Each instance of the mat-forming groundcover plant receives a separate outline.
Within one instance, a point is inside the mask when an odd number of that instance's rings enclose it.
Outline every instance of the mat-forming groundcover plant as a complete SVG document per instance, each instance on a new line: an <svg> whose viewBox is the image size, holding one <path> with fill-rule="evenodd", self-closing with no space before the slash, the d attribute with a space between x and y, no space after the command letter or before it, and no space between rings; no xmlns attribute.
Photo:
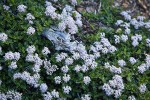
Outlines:
<svg viewBox="0 0 150 100"><path fill-rule="evenodd" d="M75 0L66 1L62 0L52 0L48 1L40 0L7 0L0 3L0 100L73 100L117 100L115 99L124 100L149 100L150 96L150 69L149 71L150 63L150 21L143 16L138 16L134 18L130 16L131 11L123 11L115 16L119 16L115 23L111 23L112 28L107 27L102 30L100 26L97 33L90 35L82 34L82 28L83 24L82 19L82 14L75 10L75 6L79 3ZM106 19L103 15L101 19Z"/></svg>

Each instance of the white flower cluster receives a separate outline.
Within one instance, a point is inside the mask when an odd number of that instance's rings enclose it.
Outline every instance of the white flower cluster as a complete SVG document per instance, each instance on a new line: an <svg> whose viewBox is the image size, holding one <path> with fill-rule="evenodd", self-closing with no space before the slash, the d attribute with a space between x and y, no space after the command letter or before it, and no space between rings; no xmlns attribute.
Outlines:
<svg viewBox="0 0 150 100"><path fill-rule="evenodd" d="M55 80L55 84L60 84L61 82L61 77L59 76L57 76L53 79Z"/></svg>
<svg viewBox="0 0 150 100"><path fill-rule="evenodd" d="M98 52L102 51L101 52L102 54L113 53L118 49L114 46L113 45L112 46L107 38L104 37L106 36L102 37L101 36L101 41L99 42L95 42L93 47L93 44L90 49L92 51L95 53L96 53L97 56ZM104 32L103 34L105 34Z"/></svg>
<svg viewBox="0 0 150 100"><path fill-rule="evenodd" d="M27 13L25 20L26 20L30 23L28 24L33 24L33 20L36 18L30 13Z"/></svg>
<svg viewBox="0 0 150 100"><path fill-rule="evenodd" d="M144 22L145 17L143 16L138 16L137 18L133 18L133 20L129 14L131 12L127 11L129 12L124 11L120 13L122 14L120 15L124 16L124 18L128 21L130 22L128 23L125 22L126 23L122 24L123 22L122 22L118 24L117 22L117 25L121 24L121 26L126 26L124 27L128 26L124 24L128 24L129 26L129 24L133 25L135 29L138 29L142 27L149 29L150 27L150 22L148 21L149 22Z"/></svg>
<svg viewBox="0 0 150 100"><path fill-rule="evenodd" d="M22 4L17 7L19 13L20 12L25 12L27 8L27 6L26 6Z"/></svg>
<svg viewBox="0 0 150 100"><path fill-rule="evenodd" d="M139 88L140 93L145 93L147 89L146 84L141 84Z"/></svg>
<svg viewBox="0 0 150 100"><path fill-rule="evenodd" d="M126 62L122 59L120 60L118 60L118 65L122 67L126 66Z"/></svg>
<svg viewBox="0 0 150 100"><path fill-rule="evenodd" d="M22 93L21 93L14 91L9 91L5 93L5 94L0 92L0 100L22 100Z"/></svg>
<svg viewBox="0 0 150 100"><path fill-rule="evenodd" d="M136 63L137 61L134 57L130 57L129 60L132 65Z"/></svg>
<svg viewBox="0 0 150 100"><path fill-rule="evenodd" d="M123 34L122 36L121 34L121 39L124 43L125 42L128 40L128 36Z"/></svg>
<svg viewBox="0 0 150 100"><path fill-rule="evenodd" d="M17 67L16 61L15 63L14 61L12 62L11 63L8 67L11 69L16 69Z"/></svg>
<svg viewBox="0 0 150 100"><path fill-rule="evenodd" d="M110 65L108 62L104 64L106 66L104 66L106 69L109 68L110 72L117 74L121 74L122 72L121 68L120 67L118 68L113 65Z"/></svg>
<svg viewBox="0 0 150 100"><path fill-rule="evenodd" d="M150 39L148 37L146 40L146 44L149 48L150 46Z"/></svg>
<svg viewBox="0 0 150 100"><path fill-rule="evenodd" d="M36 50L35 46L33 45L29 46L28 47L26 50L28 54L33 54Z"/></svg>
<svg viewBox="0 0 150 100"><path fill-rule="evenodd" d="M50 54L50 49L49 51L48 47L44 47L42 51L43 56L44 55L46 55Z"/></svg>
<svg viewBox="0 0 150 100"><path fill-rule="evenodd" d="M115 40L115 44L120 43L120 37L118 35L114 35Z"/></svg>
<svg viewBox="0 0 150 100"><path fill-rule="evenodd" d="M61 70L63 73L67 73L69 70L68 66L66 65L62 67L61 66Z"/></svg>
<svg viewBox="0 0 150 100"><path fill-rule="evenodd" d="M73 34L77 33L78 31L78 27L82 27L81 15L76 11L73 11L73 8L68 5L66 5L66 6L63 10L61 14L56 13L56 8L54 8L52 4L51 3L51 2L46 1L46 10L45 12L46 16L49 16L53 19L57 19L62 21L58 24L58 26L59 30L64 31L67 29L68 29L68 33ZM76 2L75 1L71 3L73 3L75 6ZM72 16L75 15L75 21Z"/></svg>
<svg viewBox="0 0 150 100"><path fill-rule="evenodd" d="M44 100L52 100L54 97L56 99L57 98L58 100L59 96L59 91L58 93L55 89L51 92L52 93L48 92L44 94L43 93Z"/></svg>
<svg viewBox="0 0 150 100"><path fill-rule="evenodd" d="M40 67L42 66L43 63L43 60L41 59L37 53L35 53L36 49L34 45L28 46L28 48L26 49L27 53L29 54L26 56L26 60L27 62L34 62L34 67L32 69L36 73L38 73L40 71ZM34 54L35 53L35 54Z"/></svg>
<svg viewBox="0 0 150 100"><path fill-rule="evenodd" d="M6 5L3 5L3 9L7 11L11 8L10 7Z"/></svg>
<svg viewBox="0 0 150 100"><path fill-rule="evenodd" d="M91 98L89 94L85 94L85 95L81 97L81 100L91 100Z"/></svg>
<svg viewBox="0 0 150 100"><path fill-rule="evenodd" d="M58 62L59 62L63 60L67 57L69 56L67 55L69 54L65 53L62 52L61 54L57 54L55 58L57 63Z"/></svg>
<svg viewBox="0 0 150 100"><path fill-rule="evenodd" d="M38 82L40 78L40 75L37 73L32 76L31 76L29 72L24 71L23 73L15 73L13 76L14 79L21 79L27 82L27 84L28 84L36 88L40 85L39 84Z"/></svg>
<svg viewBox="0 0 150 100"><path fill-rule="evenodd" d="M73 59L69 57L65 59L65 63L66 65L70 65L73 64Z"/></svg>
<svg viewBox="0 0 150 100"><path fill-rule="evenodd" d="M115 40L115 44L120 43L120 41L126 42L128 40L128 36L123 34L121 36L117 35L114 35Z"/></svg>
<svg viewBox="0 0 150 100"><path fill-rule="evenodd" d="M142 35L140 35L136 34L136 35L131 37L132 43L132 44L134 47L138 46L140 40L141 42L142 38Z"/></svg>
<svg viewBox="0 0 150 100"><path fill-rule="evenodd" d="M10 52L5 53L4 58L6 60L13 60L18 61L20 58L20 53L18 52L14 52L14 53L10 51Z"/></svg>
<svg viewBox="0 0 150 100"><path fill-rule="evenodd" d="M128 97L128 100L136 100L135 96L132 95Z"/></svg>
<svg viewBox="0 0 150 100"><path fill-rule="evenodd" d="M33 35L35 32L35 27L34 29L31 25L27 30L27 35Z"/></svg>
<svg viewBox="0 0 150 100"><path fill-rule="evenodd" d="M139 66L138 67L138 72L142 74L149 69L150 65L150 55L146 55L146 57L145 62L147 63L144 63Z"/></svg>
<svg viewBox="0 0 150 100"><path fill-rule="evenodd" d="M52 75L55 71L59 70L58 69L57 65L51 65L50 61L44 60L44 68L46 69L46 73L49 75Z"/></svg>
<svg viewBox="0 0 150 100"><path fill-rule="evenodd" d="M72 89L70 86L65 86L63 87L63 91L65 94L69 94Z"/></svg>
<svg viewBox="0 0 150 100"><path fill-rule="evenodd" d="M111 96L109 95L114 95L115 98L119 98L121 95L124 88L123 80L121 76L117 75L115 75L114 77L113 75L113 80L109 80L109 83L104 83L103 87L101 88L105 91L106 95Z"/></svg>
<svg viewBox="0 0 150 100"><path fill-rule="evenodd" d="M71 0L71 4L74 6L77 5L77 1L75 0Z"/></svg>
<svg viewBox="0 0 150 100"><path fill-rule="evenodd" d="M87 86L91 81L91 78L88 76L84 76L83 81Z"/></svg>
<svg viewBox="0 0 150 100"><path fill-rule="evenodd" d="M66 83L69 82L71 78L69 74L64 74L62 78L64 79L62 80Z"/></svg>
<svg viewBox="0 0 150 100"><path fill-rule="evenodd" d="M43 83L40 85L40 89L42 93L46 92L48 88L49 87L45 84L47 83Z"/></svg>
<svg viewBox="0 0 150 100"><path fill-rule="evenodd" d="M3 33L0 33L0 41L5 42L6 42L6 41L8 38L7 34Z"/></svg>
<svg viewBox="0 0 150 100"><path fill-rule="evenodd" d="M143 27L149 30L150 32L150 21L146 22L145 21L145 17L143 16L137 16L137 18L133 18L133 20L130 15L128 14L132 12L128 11L124 11L120 13L122 14L120 15L124 16L124 18L129 22L125 22L122 20L117 20L117 22L115 24L118 26L124 27L125 28L125 32L124 33L120 38L118 35L114 35L115 39L115 42L116 44L121 42L119 41L121 40L125 42L128 40L128 36L127 36L128 35L131 33L130 26L130 25L134 26L135 29L139 29L139 28ZM142 41L142 35L139 35L135 33L135 35L133 36L131 36L132 44L134 47L138 46L140 41ZM150 39L146 39L146 44L149 48L150 46ZM120 29L121 31L120 27L118 30ZM125 34L128 34L126 35L124 35Z"/></svg>

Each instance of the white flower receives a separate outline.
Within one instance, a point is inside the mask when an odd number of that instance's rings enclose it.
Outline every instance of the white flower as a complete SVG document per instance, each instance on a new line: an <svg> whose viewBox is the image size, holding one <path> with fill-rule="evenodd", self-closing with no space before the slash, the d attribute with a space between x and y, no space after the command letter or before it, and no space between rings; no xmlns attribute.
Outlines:
<svg viewBox="0 0 150 100"><path fill-rule="evenodd" d="M130 56L129 60L132 65L136 63L137 62L135 58L131 57Z"/></svg>
<svg viewBox="0 0 150 100"><path fill-rule="evenodd" d="M124 22L121 20L116 20L118 21L114 24L118 26Z"/></svg>
<svg viewBox="0 0 150 100"><path fill-rule="evenodd" d="M81 100L91 100L91 98L89 94L85 94L85 95L81 97Z"/></svg>
<svg viewBox="0 0 150 100"><path fill-rule="evenodd" d="M83 65L80 67L83 72L87 72L89 69L89 67L85 65Z"/></svg>
<svg viewBox="0 0 150 100"><path fill-rule="evenodd" d="M148 39L150 38L146 39L146 44L149 48L150 46L150 39Z"/></svg>
<svg viewBox="0 0 150 100"><path fill-rule="evenodd" d="M8 38L7 34L4 33L0 33L0 41L5 42Z"/></svg>
<svg viewBox="0 0 150 100"><path fill-rule="evenodd" d="M139 42L136 40L135 39L132 43L133 46L135 47L139 45Z"/></svg>
<svg viewBox="0 0 150 100"><path fill-rule="evenodd" d="M118 50L117 49L116 47L111 45L108 49L110 53L113 53Z"/></svg>
<svg viewBox="0 0 150 100"><path fill-rule="evenodd" d="M56 84L60 84L61 82L61 77L60 76L56 76L54 79Z"/></svg>
<svg viewBox="0 0 150 100"><path fill-rule="evenodd" d="M102 47L102 52L103 54L107 54L108 52L108 50L105 46L103 49Z"/></svg>
<svg viewBox="0 0 150 100"><path fill-rule="evenodd" d="M128 40L128 36L126 35L121 35L121 39L124 43L125 42Z"/></svg>
<svg viewBox="0 0 150 100"><path fill-rule="evenodd" d="M141 93L145 93L147 89L146 84L141 84L139 88L140 92Z"/></svg>
<svg viewBox="0 0 150 100"><path fill-rule="evenodd" d="M146 67L147 67L146 64L140 64L142 65L138 66L138 72L142 74L147 70Z"/></svg>
<svg viewBox="0 0 150 100"><path fill-rule="evenodd" d="M95 51L94 56L96 59L100 57L100 55L101 57L100 52L96 52Z"/></svg>
<svg viewBox="0 0 150 100"><path fill-rule="evenodd" d="M48 47L44 47L42 51L42 54L45 55L49 54L50 53L50 49L49 51Z"/></svg>
<svg viewBox="0 0 150 100"><path fill-rule="evenodd" d="M123 60L118 60L118 62L119 66L123 67L126 66L126 62Z"/></svg>
<svg viewBox="0 0 150 100"><path fill-rule="evenodd" d="M146 18L143 16L139 16L138 15L137 20L142 21Z"/></svg>
<svg viewBox="0 0 150 100"><path fill-rule="evenodd" d="M6 53L5 54L4 59L7 60L13 60L14 59L14 55L11 51Z"/></svg>
<svg viewBox="0 0 150 100"><path fill-rule="evenodd" d="M128 100L136 100L135 96L132 95L128 97Z"/></svg>
<svg viewBox="0 0 150 100"><path fill-rule="evenodd" d="M77 73L78 72L81 70L81 66L77 65L76 65L74 69Z"/></svg>
<svg viewBox="0 0 150 100"><path fill-rule="evenodd" d="M46 84L44 83L43 82L40 86L40 89L42 93L46 92L48 88Z"/></svg>
<svg viewBox="0 0 150 100"><path fill-rule="evenodd" d="M78 52L74 52L71 54L73 54L72 58L75 60L78 60L80 58L80 54Z"/></svg>
<svg viewBox="0 0 150 100"><path fill-rule="evenodd" d="M33 24L33 21L31 21L35 19L35 17L30 13L29 12L26 16L25 20L28 20L29 24Z"/></svg>
<svg viewBox="0 0 150 100"><path fill-rule="evenodd" d="M32 26L28 28L27 31L27 35L33 35L35 32L35 28L33 28Z"/></svg>
<svg viewBox="0 0 150 100"><path fill-rule="evenodd" d="M125 34L130 34L131 32L132 31L128 28L125 29Z"/></svg>
<svg viewBox="0 0 150 100"><path fill-rule="evenodd" d="M120 43L120 37L118 35L114 35L115 40L115 44Z"/></svg>
<svg viewBox="0 0 150 100"><path fill-rule="evenodd" d="M69 86L65 86L63 87L63 91L65 94L69 94L69 92L73 89Z"/></svg>
<svg viewBox="0 0 150 100"><path fill-rule="evenodd" d="M33 54L36 50L35 46L33 45L29 46L28 47L26 50L28 54Z"/></svg>
<svg viewBox="0 0 150 100"><path fill-rule="evenodd" d="M11 62L11 63L8 67L11 69L16 69L17 67L17 66L16 62Z"/></svg>
<svg viewBox="0 0 150 100"><path fill-rule="evenodd" d="M36 63L32 69L33 71L37 73L40 72L41 68L40 70L40 65L37 64Z"/></svg>
<svg viewBox="0 0 150 100"><path fill-rule="evenodd" d="M30 54L29 53L26 57L26 61L29 62L34 62L34 55Z"/></svg>
<svg viewBox="0 0 150 100"><path fill-rule="evenodd" d="M61 69L61 70L63 73L67 73L69 70L68 66L66 65L67 66L63 66Z"/></svg>
<svg viewBox="0 0 150 100"><path fill-rule="evenodd" d="M51 93L51 95L55 98L59 98L59 92L58 92L54 89Z"/></svg>
<svg viewBox="0 0 150 100"><path fill-rule="evenodd" d="M46 6L51 6L53 4L51 2L47 1L45 1L45 6L48 7Z"/></svg>
<svg viewBox="0 0 150 100"><path fill-rule="evenodd" d="M70 79L70 75L68 74L64 74L63 79L63 80L66 84Z"/></svg>
<svg viewBox="0 0 150 100"><path fill-rule="evenodd" d="M77 5L77 1L75 0L71 0L71 4L74 6Z"/></svg>
<svg viewBox="0 0 150 100"><path fill-rule="evenodd" d="M52 95L48 92L45 94L43 94L44 100L52 100Z"/></svg>
<svg viewBox="0 0 150 100"><path fill-rule="evenodd" d="M14 100L22 100L22 93L17 92L13 91L8 91L6 94L7 99Z"/></svg>
<svg viewBox="0 0 150 100"><path fill-rule="evenodd" d="M47 5L45 13L46 16L50 16L52 19L56 19L58 16L59 15L55 12L56 8L54 8L50 2L45 4Z"/></svg>
<svg viewBox="0 0 150 100"><path fill-rule="evenodd" d="M110 62L106 62L105 64L104 62L104 67L106 68L110 68L112 66L108 63Z"/></svg>
<svg viewBox="0 0 150 100"><path fill-rule="evenodd" d="M148 67L147 70L150 66L150 55L146 55L146 59L145 59L147 67Z"/></svg>
<svg viewBox="0 0 150 100"><path fill-rule="evenodd" d="M71 58L66 58L65 63L67 65L71 65L73 63L73 59Z"/></svg>
<svg viewBox="0 0 150 100"><path fill-rule="evenodd" d="M121 95L122 90L118 89L120 90L115 90L114 92L114 96L115 98L119 98Z"/></svg>
<svg viewBox="0 0 150 100"><path fill-rule="evenodd" d="M9 10L11 8L9 6L3 5L3 9L5 10Z"/></svg>
<svg viewBox="0 0 150 100"><path fill-rule="evenodd" d="M106 95L108 95L109 96L113 94L114 92L114 91L109 85L109 84L104 83L103 87L101 88L105 91Z"/></svg>
<svg viewBox="0 0 150 100"><path fill-rule="evenodd" d="M110 68L110 71L114 73L118 74L122 73L121 68L118 68L112 65Z"/></svg>
<svg viewBox="0 0 150 100"><path fill-rule="evenodd" d="M88 84L92 81L91 80L89 76L84 76L83 82L87 85Z"/></svg>
<svg viewBox="0 0 150 100"><path fill-rule="evenodd" d="M17 8L19 12L25 12L27 8L28 7L22 4L17 7Z"/></svg>
<svg viewBox="0 0 150 100"><path fill-rule="evenodd" d="M14 52L14 59L18 61L20 58L20 53L18 52Z"/></svg>

